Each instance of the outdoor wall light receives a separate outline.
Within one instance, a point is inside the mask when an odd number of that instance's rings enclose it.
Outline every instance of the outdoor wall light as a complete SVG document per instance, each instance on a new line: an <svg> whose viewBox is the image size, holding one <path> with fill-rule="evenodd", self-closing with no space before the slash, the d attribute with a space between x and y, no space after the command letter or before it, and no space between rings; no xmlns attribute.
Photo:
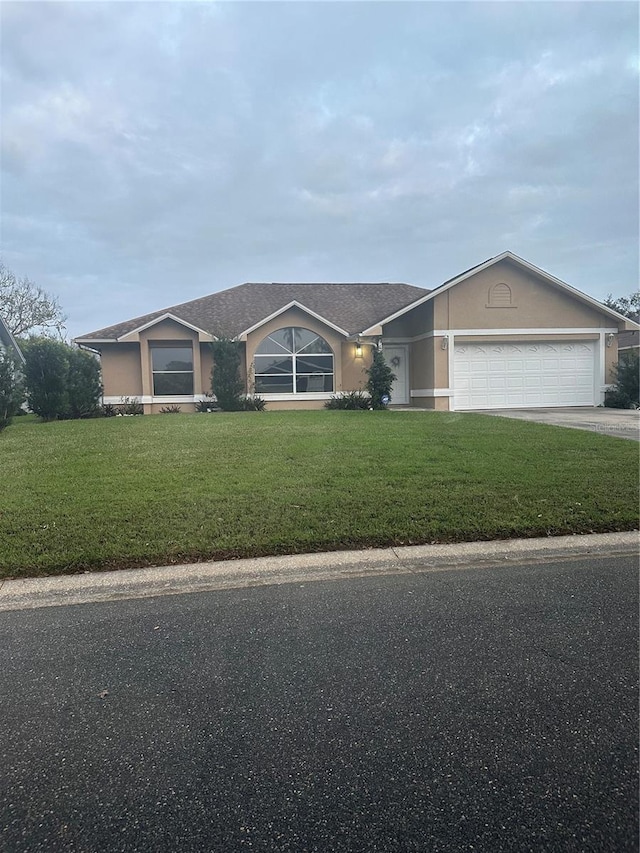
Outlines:
<svg viewBox="0 0 640 853"><path fill-rule="evenodd" d="M606 337L606 346L610 348L612 344L614 339L614 334L612 333L608 333Z"/></svg>
<svg viewBox="0 0 640 853"><path fill-rule="evenodd" d="M363 356L362 344L360 342L356 342L355 347L355 358L362 358Z"/></svg>
<svg viewBox="0 0 640 853"><path fill-rule="evenodd" d="M449 341L448 336L444 336L441 341L441 349L443 350L447 350L448 348Z"/></svg>

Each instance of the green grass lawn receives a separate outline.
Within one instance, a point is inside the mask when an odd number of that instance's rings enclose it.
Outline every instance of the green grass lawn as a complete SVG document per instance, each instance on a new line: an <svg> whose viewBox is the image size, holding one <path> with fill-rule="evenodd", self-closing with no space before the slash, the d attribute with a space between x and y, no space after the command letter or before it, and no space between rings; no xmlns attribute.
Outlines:
<svg viewBox="0 0 640 853"><path fill-rule="evenodd" d="M426 412L335 412L321 411L161 416L47 423L19 417L0 437L0 576L24 576L235 557L402 544L456 541L634 529L638 521L638 444L581 431L480 415Z"/></svg>

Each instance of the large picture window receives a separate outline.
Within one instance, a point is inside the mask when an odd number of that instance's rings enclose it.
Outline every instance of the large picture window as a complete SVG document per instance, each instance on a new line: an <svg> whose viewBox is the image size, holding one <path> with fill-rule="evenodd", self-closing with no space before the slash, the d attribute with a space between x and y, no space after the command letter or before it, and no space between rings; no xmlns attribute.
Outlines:
<svg viewBox="0 0 640 853"><path fill-rule="evenodd" d="M193 395L193 351L191 345L170 346L166 345L152 345L151 350L151 358L153 377L153 396L170 396Z"/></svg>
<svg viewBox="0 0 640 853"><path fill-rule="evenodd" d="M256 350L255 359L255 389L257 393L287 393L300 394L318 392L332 392L334 388L334 358L332 350L326 340L314 332L300 327L289 327L280 329L264 338Z"/></svg>

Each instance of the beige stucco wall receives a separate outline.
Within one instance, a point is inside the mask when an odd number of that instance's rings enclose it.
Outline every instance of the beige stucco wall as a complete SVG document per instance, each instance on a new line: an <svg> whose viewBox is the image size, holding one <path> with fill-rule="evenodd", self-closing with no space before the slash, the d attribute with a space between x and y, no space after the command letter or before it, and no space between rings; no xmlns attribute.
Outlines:
<svg viewBox="0 0 640 853"><path fill-rule="evenodd" d="M114 344L100 344L102 378L105 396L121 396L138 397L142 395L142 383L139 345L135 343L129 344Z"/></svg>
<svg viewBox="0 0 640 853"><path fill-rule="evenodd" d="M342 367L341 388L338 390L345 391L362 390L368 378L365 372L370 366L372 362L372 346L365 344L362 345L362 357L356 359L356 346L354 342L348 341L342 341Z"/></svg>
<svg viewBox="0 0 640 853"><path fill-rule="evenodd" d="M434 310L433 301L429 301L419 306L407 313L385 325L383 329L383 335L385 339L394 339L413 338L432 330L434 328L433 323L433 312Z"/></svg>
<svg viewBox="0 0 640 853"><path fill-rule="evenodd" d="M434 328L439 329L507 328L541 328L598 327L616 325L613 321L593 307L581 302L569 293L547 282L533 273L526 271L506 259L493 266L481 271L434 298ZM504 282L511 288L512 300L511 307L489 307L489 296L492 286Z"/></svg>

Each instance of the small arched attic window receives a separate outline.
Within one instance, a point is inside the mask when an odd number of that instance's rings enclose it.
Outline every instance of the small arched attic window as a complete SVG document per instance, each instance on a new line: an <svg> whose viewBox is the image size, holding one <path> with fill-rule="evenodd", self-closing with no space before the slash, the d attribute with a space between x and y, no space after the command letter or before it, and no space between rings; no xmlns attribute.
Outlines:
<svg viewBox="0 0 640 853"><path fill-rule="evenodd" d="M488 295L488 302L487 307L498 308L509 308L514 307L512 297L512 292L510 286L502 281L490 287Z"/></svg>

